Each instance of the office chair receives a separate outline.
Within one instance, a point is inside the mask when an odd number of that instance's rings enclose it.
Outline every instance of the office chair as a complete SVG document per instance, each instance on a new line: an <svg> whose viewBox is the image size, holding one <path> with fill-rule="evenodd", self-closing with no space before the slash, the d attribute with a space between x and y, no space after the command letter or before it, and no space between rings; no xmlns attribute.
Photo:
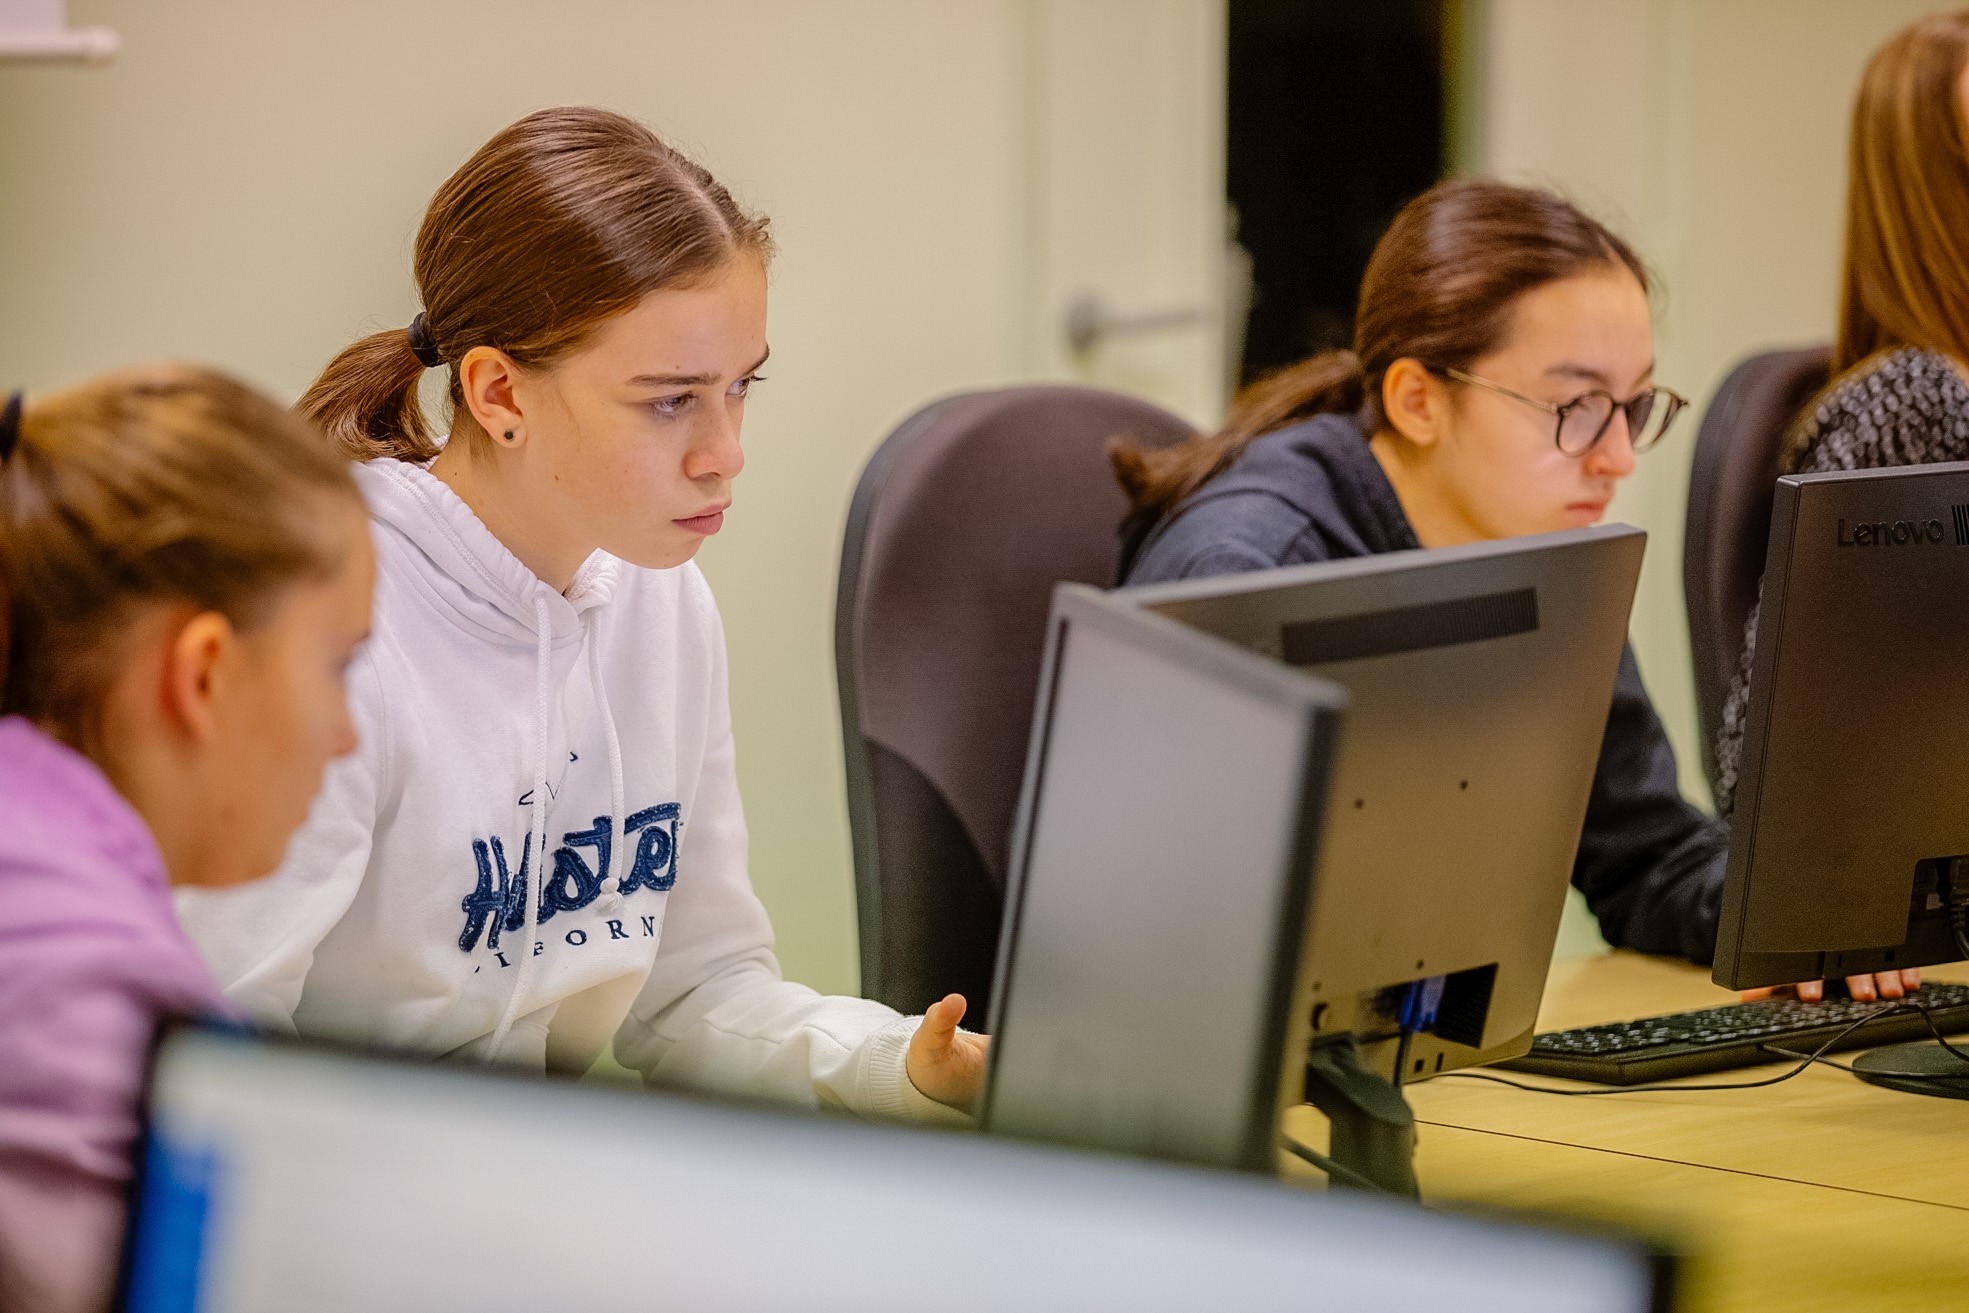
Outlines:
<svg viewBox="0 0 1969 1313"><path fill-rule="evenodd" d="M1125 500L1109 471L1105 446L1120 434L1160 447L1191 435L1186 422L1146 401L1080 386L1028 386L960 395L932 404L898 425L865 466L849 512L837 592L836 651L855 868L863 994L912 1014L952 991L968 998L971 1025L982 1025L994 965L1011 827L1019 796L1051 594L1058 581L1111 585Z"/></svg>
<svg viewBox="0 0 1969 1313"><path fill-rule="evenodd" d="M1831 349L1818 347L1756 355L1744 360L1725 379L1708 408L1698 434L1689 485L1684 547L1684 586L1700 722L1703 765L1713 790L1716 782L1715 746L1723 707L1740 661L1746 621L1759 595L1783 442L1801 411L1828 382Z"/></svg>

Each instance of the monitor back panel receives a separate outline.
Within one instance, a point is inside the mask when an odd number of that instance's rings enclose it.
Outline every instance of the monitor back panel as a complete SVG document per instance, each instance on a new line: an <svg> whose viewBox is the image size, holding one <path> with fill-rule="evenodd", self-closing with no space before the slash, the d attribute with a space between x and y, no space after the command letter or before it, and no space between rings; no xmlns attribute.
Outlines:
<svg viewBox="0 0 1969 1313"><path fill-rule="evenodd" d="M1294 973L1334 715L1344 697L1337 689L1086 589L1061 588L1056 600L1011 871L991 1025L994 1037L983 1124L999 1133L1231 1167L1273 1170L1280 1035Z"/></svg>
<svg viewBox="0 0 1969 1313"><path fill-rule="evenodd" d="M1398 1288L1397 1307L1639 1313L1652 1307L1650 1256L1636 1245L1432 1214L1388 1201L1335 1199L1259 1179L995 1140L418 1063L393 1063L199 1032L166 1041L154 1076L149 1144L132 1238L131 1313L346 1313L686 1310L862 1310L1306 1308L1310 1290L1335 1307L1369 1306Z"/></svg>
<svg viewBox="0 0 1969 1313"><path fill-rule="evenodd" d="M1969 854L1969 465L1949 464L1789 477L1777 486L1715 968L1717 982L1742 989L1958 959L1937 894L1934 862Z"/></svg>
<svg viewBox="0 0 1969 1313"><path fill-rule="evenodd" d="M1289 1053L1320 1035L1351 1031L1366 1041L1398 1034L1393 1019L1378 1010L1384 988L1439 975L1451 977L1438 1029L1411 1040L1409 1078L1513 1056L1529 1047L1595 772L1646 536L1623 525L1438 550L1407 552L1121 591L1118 595L1341 684L1350 694L1346 725L1334 762ZM1372 1052L1384 1073L1392 1070L1393 1043Z"/></svg>

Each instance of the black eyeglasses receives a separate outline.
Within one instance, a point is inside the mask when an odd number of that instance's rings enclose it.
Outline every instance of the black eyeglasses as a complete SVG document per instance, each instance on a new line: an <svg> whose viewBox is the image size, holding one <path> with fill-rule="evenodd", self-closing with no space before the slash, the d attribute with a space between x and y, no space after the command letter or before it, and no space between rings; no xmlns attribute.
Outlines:
<svg viewBox="0 0 1969 1313"><path fill-rule="evenodd" d="M1573 457L1584 457L1606 433L1616 410L1624 411L1632 450L1638 455L1654 448L1689 402L1678 394L1665 388L1649 388L1623 403L1604 390L1590 390L1561 405L1553 405L1457 369L1431 369L1432 373L1507 396L1555 416L1555 442L1560 452Z"/></svg>

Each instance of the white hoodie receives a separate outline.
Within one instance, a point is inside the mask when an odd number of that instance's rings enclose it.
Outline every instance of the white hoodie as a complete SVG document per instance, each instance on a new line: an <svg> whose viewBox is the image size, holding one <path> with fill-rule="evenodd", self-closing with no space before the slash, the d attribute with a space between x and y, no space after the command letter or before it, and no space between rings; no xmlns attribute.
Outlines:
<svg viewBox="0 0 1969 1313"><path fill-rule="evenodd" d="M748 882L746 833L735 774L722 627L709 589L695 565L648 571L597 551L562 596L528 570L442 481L415 465L383 458L355 470L370 511L378 565L371 638L347 677L361 747L329 768L322 790L275 876L234 890L181 892L179 914L231 999L267 1027L458 1057L584 1071L612 1038L616 1060L656 1080L888 1115L956 1116L917 1091L905 1073L904 1054L917 1022L870 1000L823 996L780 978L770 923Z"/></svg>

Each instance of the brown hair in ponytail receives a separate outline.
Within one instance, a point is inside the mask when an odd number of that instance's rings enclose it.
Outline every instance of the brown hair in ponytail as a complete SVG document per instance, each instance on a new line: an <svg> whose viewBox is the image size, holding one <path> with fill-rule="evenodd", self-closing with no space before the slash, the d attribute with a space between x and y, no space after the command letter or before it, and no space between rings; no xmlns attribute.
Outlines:
<svg viewBox="0 0 1969 1313"><path fill-rule="evenodd" d="M354 457L429 461L440 450L418 403L418 387L428 358L449 364L454 427L475 442L485 437L464 407L455 365L473 346L493 346L523 366L543 368L579 345L595 327L658 289L687 286L712 274L739 252L770 256L766 219L745 212L709 173L630 118L592 107L563 107L533 113L491 138L438 190L427 210L415 244L414 273L424 306L424 360L404 329L373 334L354 343L333 359L298 404Z"/></svg>
<svg viewBox="0 0 1969 1313"><path fill-rule="evenodd" d="M125 637L143 606L181 603L223 614L242 630L254 626L283 585L339 567L339 545L319 528L335 498L362 506L346 461L309 423L275 401L215 371L169 363L128 369L35 401L22 414L17 445L0 470L0 565L7 622L0 634L0 711L26 716L78 746L90 737L103 694L123 667Z"/></svg>
<svg viewBox="0 0 1969 1313"><path fill-rule="evenodd" d="M1261 378L1236 396L1222 430L1157 451L1123 439L1110 447L1112 467L1132 506L1121 527L1125 538L1137 540L1211 478L1229 467L1254 438L1320 413L1359 413L1369 434L1385 425L1380 396L1382 377L1395 361L1411 357L1432 368L1465 368L1501 345L1515 301L1527 291L1598 265L1627 269L1648 289L1649 278L1630 246L1604 226L1552 192L1479 180L1441 182L1404 206L1376 246L1363 277L1356 316L1354 349L1316 356Z"/></svg>

